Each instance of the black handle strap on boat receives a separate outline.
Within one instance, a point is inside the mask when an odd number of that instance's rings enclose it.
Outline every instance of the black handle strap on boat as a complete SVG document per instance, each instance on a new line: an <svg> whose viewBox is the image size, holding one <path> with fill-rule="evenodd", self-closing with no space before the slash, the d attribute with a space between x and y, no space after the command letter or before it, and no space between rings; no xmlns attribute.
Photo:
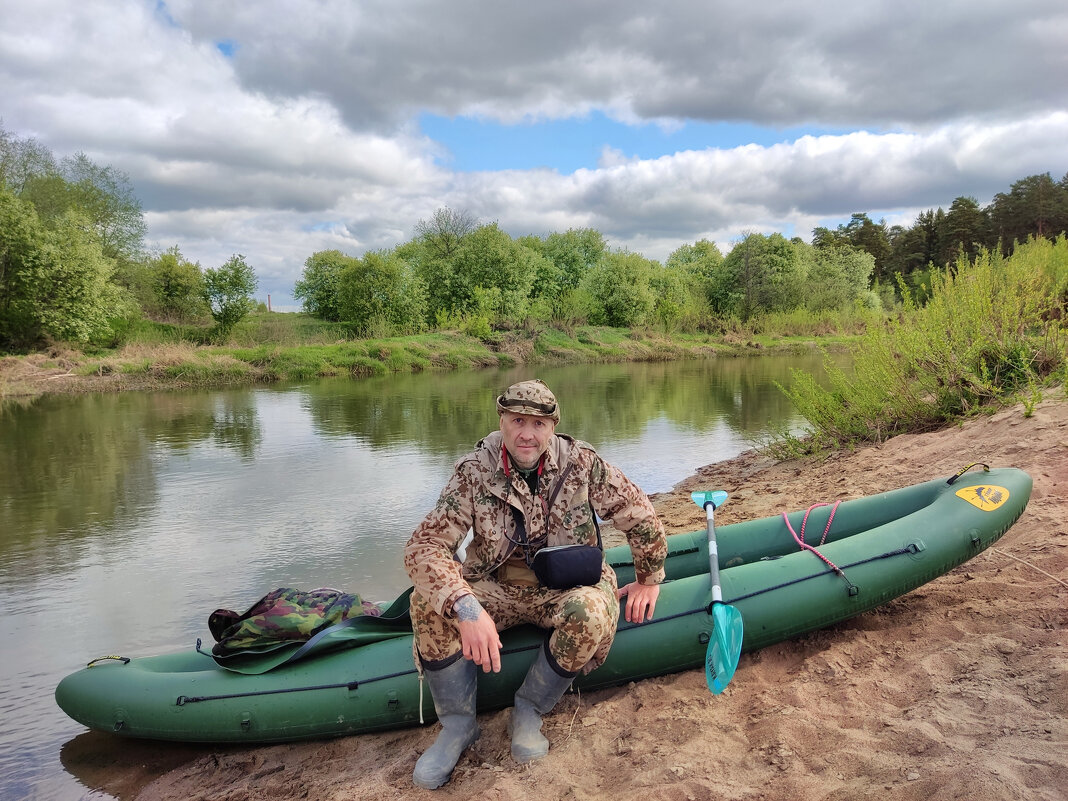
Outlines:
<svg viewBox="0 0 1068 801"><path fill-rule="evenodd" d="M974 462L967 465L946 481L947 485L952 485L973 467L980 466L982 467L984 472L989 472L991 468L987 464L979 462Z"/></svg>
<svg viewBox="0 0 1068 801"><path fill-rule="evenodd" d="M121 661L124 665L129 663L132 659L118 655L108 655L96 658L87 663L86 667L90 668L100 662L111 660L117 661Z"/></svg>

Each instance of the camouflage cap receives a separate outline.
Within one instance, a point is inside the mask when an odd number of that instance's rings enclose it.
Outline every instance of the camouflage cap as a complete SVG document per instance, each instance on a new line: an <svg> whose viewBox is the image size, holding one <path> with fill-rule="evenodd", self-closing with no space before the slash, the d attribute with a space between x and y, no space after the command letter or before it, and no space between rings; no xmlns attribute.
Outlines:
<svg viewBox="0 0 1068 801"><path fill-rule="evenodd" d="M554 423L559 423L560 418L558 405L555 396L541 380L531 379L514 384L498 397L496 403L498 414L515 413L546 417L552 419Z"/></svg>

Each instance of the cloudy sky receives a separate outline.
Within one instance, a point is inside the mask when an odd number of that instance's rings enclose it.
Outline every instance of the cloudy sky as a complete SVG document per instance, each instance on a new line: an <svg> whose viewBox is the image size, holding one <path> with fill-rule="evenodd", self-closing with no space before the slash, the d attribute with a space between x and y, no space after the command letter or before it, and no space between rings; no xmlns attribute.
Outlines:
<svg viewBox="0 0 1068 801"><path fill-rule="evenodd" d="M662 260L680 244L711 238L726 252L742 230L810 237L813 226L844 223L855 210L908 226L919 212L970 194L984 204L1019 178L1048 171L1058 180L1068 172L1068 5L1061 0L766 0L738 2L683 0L547 0L519 3L464 0L0 0L0 120L8 133L37 139L60 157L78 152L125 171L143 204L151 245L178 246L187 257L211 268L242 252L260 276L260 297L284 307L310 253L335 248L354 255L404 242L440 206L462 209L517 236L590 226L604 232L610 243Z"/></svg>

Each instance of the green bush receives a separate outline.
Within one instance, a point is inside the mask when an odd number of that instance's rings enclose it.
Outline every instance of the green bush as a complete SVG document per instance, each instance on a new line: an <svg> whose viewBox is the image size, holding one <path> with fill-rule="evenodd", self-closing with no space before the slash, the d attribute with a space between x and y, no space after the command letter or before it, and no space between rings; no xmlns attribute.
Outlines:
<svg viewBox="0 0 1068 801"><path fill-rule="evenodd" d="M660 269L658 264L635 253L621 251L609 254L586 274L581 289L591 300L589 319L592 324L616 327L631 327L645 324L653 311L657 300L649 283L654 270Z"/></svg>
<svg viewBox="0 0 1068 801"><path fill-rule="evenodd" d="M48 227L42 223L34 207L0 186L0 347L32 345L45 338L86 343L96 340L105 341L110 334L109 320L124 317L132 310L127 295L110 281L115 262L106 256L99 237L79 210L68 210L52 220Z"/></svg>
<svg viewBox="0 0 1068 801"><path fill-rule="evenodd" d="M203 272L202 287L203 299L207 304L216 323L219 336L224 339L236 324L253 310L256 305L250 295L257 289L258 280L253 270L241 254L235 254L217 269L208 269Z"/></svg>
<svg viewBox="0 0 1068 801"><path fill-rule="evenodd" d="M870 326L858 349L851 372L827 364L830 388L821 387L812 375L797 370L787 394L811 425L811 448L824 448L881 440L900 433L928 430L987 406L1014 399L1038 386L1060 380L1068 356L1063 321L1068 267L1068 243L1062 235L1055 243L1041 238L1019 246L1010 258L983 251L973 265L961 259L955 269L931 274L930 300L920 308L906 292L903 312L880 326Z"/></svg>

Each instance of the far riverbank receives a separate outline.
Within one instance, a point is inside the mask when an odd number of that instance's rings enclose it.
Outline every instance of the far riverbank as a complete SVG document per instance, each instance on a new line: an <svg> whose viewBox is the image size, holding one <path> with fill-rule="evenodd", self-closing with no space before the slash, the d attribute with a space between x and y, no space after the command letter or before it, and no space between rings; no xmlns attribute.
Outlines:
<svg viewBox="0 0 1068 801"><path fill-rule="evenodd" d="M655 332L582 326L571 334L555 330L502 332L484 340L456 332L440 332L402 337L302 344L196 345L185 342L158 344L130 344L104 353L85 353L60 346L29 355L0 357L0 398L30 398L41 395L135 390L145 391L241 385L280 381L297 381L325 377L360 377L398 373L540 364L549 365L587 363L658 361L809 351L814 348L841 349L857 339L853 336L750 336L737 333L668 335Z"/></svg>

